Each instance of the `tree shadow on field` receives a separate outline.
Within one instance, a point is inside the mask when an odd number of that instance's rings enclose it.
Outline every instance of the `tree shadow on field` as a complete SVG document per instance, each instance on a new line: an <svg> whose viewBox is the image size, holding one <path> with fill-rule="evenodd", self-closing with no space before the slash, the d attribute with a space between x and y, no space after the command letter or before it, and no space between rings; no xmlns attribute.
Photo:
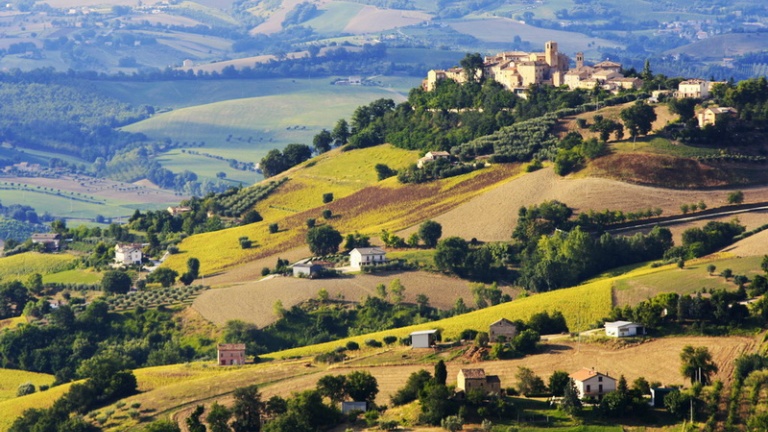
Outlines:
<svg viewBox="0 0 768 432"><path fill-rule="evenodd" d="M543 353L556 353L568 351L573 350L573 347L568 345L556 344L550 344L548 343L543 345Z"/></svg>

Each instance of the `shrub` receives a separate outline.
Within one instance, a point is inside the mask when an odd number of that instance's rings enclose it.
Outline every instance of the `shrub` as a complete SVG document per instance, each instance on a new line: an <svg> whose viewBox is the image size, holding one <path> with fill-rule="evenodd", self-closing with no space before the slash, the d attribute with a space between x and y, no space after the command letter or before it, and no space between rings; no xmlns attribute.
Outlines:
<svg viewBox="0 0 768 432"><path fill-rule="evenodd" d="M398 340L396 336L384 336L382 340L386 345L390 345Z"/></svg>
<svg viewBox="0 0 768 432"><path fill-rule="evenodd" d="M368 339L366 340L365 341L365 345L371 347L377 348L382 347L383 344L381 342L374 339Z"/></svg>
<svg viewBox="0 0 768 432"><path fill-rule="evenodd" d="M35 385L30 382L27 382L22 384L17 388L17 392L16 395L18 396L22 396L35 393L36 390Z"/></svg>
<svg viewBox="0 0 768 432"><path fill-rule="evenodd" d="M348 341L346 344L346 345L347 350L353 351L355 350L359 350L359 344L356 342L352 341Z"/></svg>
<svg viewBox="0 0 768 432"><path fill-rule="evenodd" d="M269 225L269 232L272 234L276 233L279 231L279 227L278 223L273 223Z"/></svg>
<svg viewBox="0 0 768 432"><path fill-rule="evenodd" d="M324 193L323 196L323 203L326 204L331 202L334 200L334 196L333 193Z"/></svg>
<svg viewBox="0 0 768 432"><path fill-rule="evenodd" d="M242 249L246 249L251 248L252 244L252 242L247 236L243 236L239 238L239 242Z"/></svg>

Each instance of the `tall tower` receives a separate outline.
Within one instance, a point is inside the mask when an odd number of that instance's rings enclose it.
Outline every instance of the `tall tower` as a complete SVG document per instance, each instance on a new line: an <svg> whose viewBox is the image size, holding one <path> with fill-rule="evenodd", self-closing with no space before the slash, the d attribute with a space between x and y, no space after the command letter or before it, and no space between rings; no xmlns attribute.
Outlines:
<svg viewBox="0 0 768 432"><path fill-rule="evenodd" d="M576 55L576 68L582 68L584 64L584 57L583 52L578 52Z"/></svg>
<svg viewBox="0 0 768 432"><path fill-rule="evenodd" d="M545 60L548 65L552 68L557 68L559 59L557 45L557 43L553 41L548 41L545 45Z"/></svg>

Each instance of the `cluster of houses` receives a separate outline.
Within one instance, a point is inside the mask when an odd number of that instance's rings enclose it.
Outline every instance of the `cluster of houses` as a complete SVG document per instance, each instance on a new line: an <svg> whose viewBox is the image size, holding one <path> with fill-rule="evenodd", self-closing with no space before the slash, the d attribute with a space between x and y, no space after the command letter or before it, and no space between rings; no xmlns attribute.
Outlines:
<svg viewBox="0 0 768 432"><path fill-rule="evenodd" d="M484 58L483 69L477 73L499 83L509 90L523 97L527 88L532 85L539 85L543 84L557 86L566 85L572 89L580 88L591 89L599 86L614 93L622 89L637 89L643 86L643 81L637 78L626 78L621 73L621 64L607 61L591 66L585 65L583 53L576 53L576 68L570 68L570 58L559 51L557 41L547 41L543 52L523 52L519 51L503 52ZM430 70L422 86L427 92L435 89L439 81L448 79L461 83L468 82L466 70L457 67L445 70Z"/></svg>

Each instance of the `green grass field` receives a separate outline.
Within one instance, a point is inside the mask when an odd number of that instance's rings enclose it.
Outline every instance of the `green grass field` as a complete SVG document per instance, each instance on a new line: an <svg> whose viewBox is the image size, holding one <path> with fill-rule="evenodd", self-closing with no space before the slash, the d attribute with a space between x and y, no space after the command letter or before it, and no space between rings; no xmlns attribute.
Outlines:
<svg viewBox="0 0 768 432"><path fill-rule="evenodd" d="M312 137L324 128L330 129L339 118L348 118L356 107L379 98L394 98L402 101L402 96L382 88L372 87L347 87L330 85L330 79L291 82L281 95L270 94L199 105L155 115L151 118L123 128L128 131L144 133L156 139L166 138L179 142L187 142L194 150L246 162L258 162L270 149L283 147L289 143L300 143L311 144ZM188 155L172 153L163 157L163 162L172 167L185 166L189 160ZM238 180L242 173L225 166L227 176ZM275 87L283 86L287 80L276 80ZM252 90L268 92L266 88ZM244 92L240 97L247 96L248 92ZM255 177L250 177L252 183Z"/></svg>
<svg viewBox="0 0 768 432"><path fill-rule="evenodd" d="M365 6L365 4L339 1L335 1L327 4L320 9L322 13L318 16L302 24L311 27L319 34L330 34L332 35L342 33L348 24Z"/></svg>
<svg viewBox="0 0 768 432"><path fill-rule="evenodd" d="M133 203L108 200L102 205L71 200L64 195L58 196L30 190L26 191L18 190L2 190L3 202L7 204L14 203L21 203L31 206L40 214L47 212L60 217L93 219L96 215L102 215L106 217L117 217L131 215L136 208L147 208L145 204L138 202ZM150 206L153 210L165 206L161 205Z"/></svg>
<svg viewBox="0 0 768 432"><path fill-rule="evenodd" d="M35 252L29 252L0 258L0 281L20 280L25 283L29 275L36 273L40 274L44 276L62 271L73 261L77 259L75 256L64 253L50 254L43 254Z"/></svg>
<svg viewBox="0 0 768 432"><path fill-rule="evenodd" d="M19 385L30 382L37 388L41 385L46 385L50 386L54 381L54 377L51 375L12 369L0 369L0 402L17 397L16 392Z"/></svg>

